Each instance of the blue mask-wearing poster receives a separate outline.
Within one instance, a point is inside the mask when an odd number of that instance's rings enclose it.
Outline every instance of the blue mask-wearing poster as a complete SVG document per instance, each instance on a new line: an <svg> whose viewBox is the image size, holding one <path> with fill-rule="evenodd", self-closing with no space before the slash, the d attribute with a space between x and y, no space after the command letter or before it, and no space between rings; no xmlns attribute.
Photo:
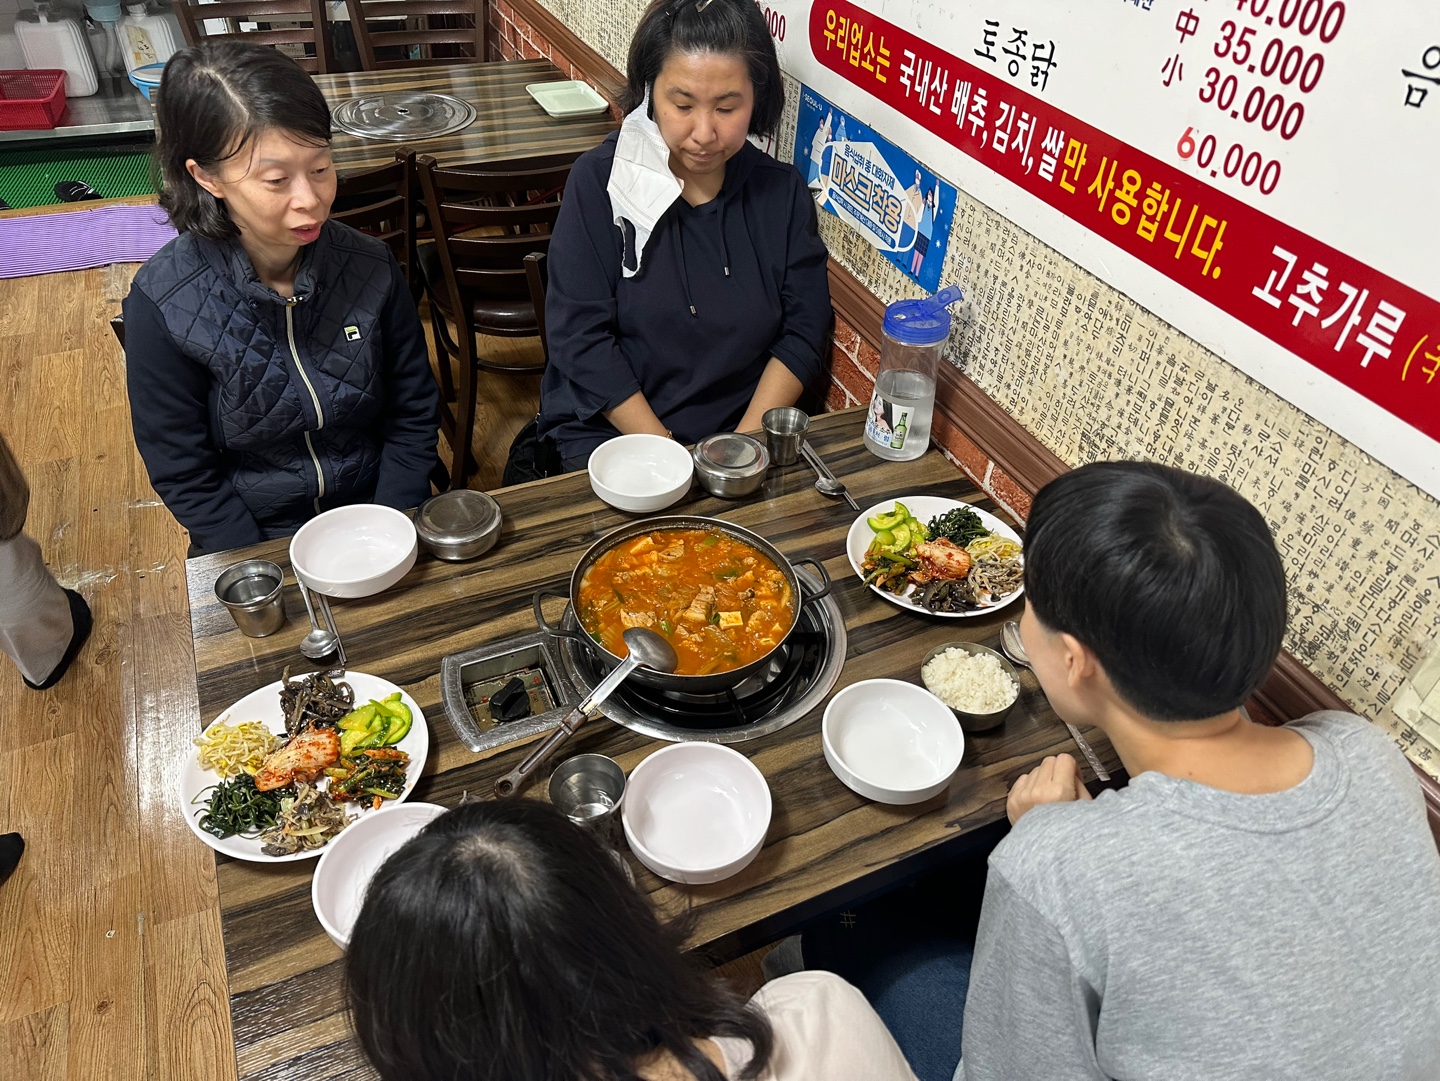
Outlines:
<svg viewBox="0 0 1440 1081"><path fill-rule="evenodd" d="M899 148L825 100L808 87L802 86L794 158L818 204L851 225L929 293L937 290L956 204L957 191Z"/></svg>

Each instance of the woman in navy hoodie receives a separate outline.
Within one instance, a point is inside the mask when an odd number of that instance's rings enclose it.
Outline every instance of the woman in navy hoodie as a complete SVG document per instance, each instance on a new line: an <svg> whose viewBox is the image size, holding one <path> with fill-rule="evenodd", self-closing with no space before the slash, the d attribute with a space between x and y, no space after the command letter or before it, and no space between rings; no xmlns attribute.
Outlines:
<svg viewBox="0 0 1440 1081"><path fill-rule="evenodd" d="M438 395L415 305L400 268L384 243L327 218L336 192L328 105L313 81L291 60L270 46L213 40L176 53L166 66L158 99L158 155L165 183L160 200L180 234L142 267L124 304L128 388L136 442L155 490L191 537L193 552L222 550L289 535L311 516L340 504L375 502L406 510L428 497L438 438Z"/></svg>
<svg viewBox="0 0 1440 1081"><path fill-rule="evenodd" d="M692 443L719 430L757 430L766 409L793 404L824 379L826 340L832 317L824 246L818 235L814 204L798 171L758 150L746 136L773 134L783 109L783 88L773 43L757 6L750 0L655 0L644 14L629 50L625 121L620 131L575 162L550 247L547 314L550 361L542 383L539 434L556 440L566 470L582 468L596 445L619 433L650 432Z"/></svg>

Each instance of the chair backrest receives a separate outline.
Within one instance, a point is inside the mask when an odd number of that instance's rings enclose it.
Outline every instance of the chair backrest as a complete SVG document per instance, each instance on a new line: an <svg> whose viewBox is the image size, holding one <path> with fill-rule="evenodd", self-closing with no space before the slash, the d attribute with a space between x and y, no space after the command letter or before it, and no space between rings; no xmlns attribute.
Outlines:
<svg viewBox="0 0 1440 1081"><path fill-rule="evenodd" d="M458 62L473 63L489 59L487 0L345 0L363 70L425 66ZM420 54L417 58L410 55L417 46Z"/></svg>
<svg viewBox="0 0 1440 1081"><path fill-rule="evenodd" d="M436 238L437 252L456 312L465 312L474 296L524 298L531 296L530 276L540 268L528 269L525 259L531 253L547 253L551 234L560 206L560 194L576 154L458 168L442 168L429 156L418 157L416 166L428 218Z"/></svg>
<svg viewBox="0 0 1440 1081"><path fill-rule="evenodd" d="M175 7L187 45L194 47L204 38L242 40L250 43L273 45L302 45L313 50L313 54L295 58L296 62L309 73L325 73L336 69L330 34L330 25L325 16L323 0L226 0L201 5L191 0L176 0ZM227 28L225 33L207 33L205 25L210 20L224 20ZM240 22L283 25L250 31L240 31Z"/></svg>
<svg viewBox="0 0 1440 1081"><path fill-rule="evenodd" d="M332 218L384 241L390 246L408 281L414 283L416 270L413 191L414 151L406 146L396 150L395 162L338 177L336 198L331 214Z"/></svg>
<svg viewBox="0 0 1440 1081"><path fill-rule="evenodd" d="M531 301L535 309L540 341L545 362L549 363L548 342L545 312L545 300L548 283L548 253L536 252L525 256L524 262Z"/></svg>

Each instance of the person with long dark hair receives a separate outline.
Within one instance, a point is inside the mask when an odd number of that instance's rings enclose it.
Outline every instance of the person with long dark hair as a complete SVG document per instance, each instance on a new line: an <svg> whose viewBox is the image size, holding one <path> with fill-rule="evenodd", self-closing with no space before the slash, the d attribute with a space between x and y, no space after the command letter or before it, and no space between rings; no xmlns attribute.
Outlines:
<svg viewBox="0 0 1440 1081"><path fill-rule="evenodd" d="M555 441L566 469L582 468L595 446L619 433L649 432L691 443L721 430L757 430L767 408L794 404L824 380L826 337L832 318L827 278L827 255L805 179L792 165L767 156L747 139L774 133L784 105L782 78L765 19L752 0L654 0L643 14L629 49L622 129L575 162L551 243L546 311L550 362L542 382L539 434Z"/></svg>
<svg viewBox="0 0 1440 1081"><path fill-rule="evenodd" d="M437 818L383 864L372 881L350 937L344 973L354 1025L365 1054L386 1081L915 1081L888 1032L857 990L829 973L800 973L770 983L748 1005L684 952L685 924L662 922L606 849L548 804L524 799L466 804Z"/></svg>
<svg viewBox="0 0 1440 1081"><path fill-rule="evenodd" d="M438 394L417 312L403 274L384 243L327 218L336 190L329 107L315 83L290 59L269 46L221 40L177 52L166 65L157 101L157 154L163 185L160 202L180 234L142 267L124 304L127 377L135 437L153 485L199 551L226 549L290 534L309 517L337 505L371 501L406 510L429 495L429 477L437 462Z"/></svg>

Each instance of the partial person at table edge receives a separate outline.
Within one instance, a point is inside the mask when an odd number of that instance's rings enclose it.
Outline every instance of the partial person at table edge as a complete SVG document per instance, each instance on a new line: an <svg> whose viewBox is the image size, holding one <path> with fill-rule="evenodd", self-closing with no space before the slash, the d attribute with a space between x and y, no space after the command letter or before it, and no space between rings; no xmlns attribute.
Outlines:
<svg viewBox="0 0 1440 1081"><path fill-rule="evenodd" d="M700 957L683 953L687 921L665 922L630 882L616 854L548 803L529 799L469 802L438 817L382 864L367 889L345 959L345 981L356 1035L382 1081L623 1081L916 1081L894 1040L859 991L829 973L801 973L767 984L747 1004Z"/></svg>
<svg viewBox="0 0 1440 1081"><path fill-rule="evenodd" d="M550 362L542 382L539 434L554 440L566 470L582 468L597 445L618 433L649 432L692 443L720 430L758 430L765 409L792 404L819 387L826 369L825 344L832 320L825 246L819 237L815 206L798 170L760 151L746 136L772 134L780 121L784 92L773 42L758 7L746 0L656 0L645 11L630 47L623 128L575 162L551 243L546 308Z"/></svg>
<svg viewBox="0 0 1440 1081"><path fill-rule="evenodd" d="M1242 709L1268 675L1281 648L1287 620L1286 568L1261 512L1219 480L1154 463L1100 461L1064 474L1040 490L1028 515L1022 640L1040 687L1060 719L1105 732L1131 779L1091 798L1072 755L1053 755L1014 782L1006 804L1013 828L989 856L983 905L972 947L943 926L922 928L904 912L879 942L813 950L807 932L798 961L836 971L868 994L923 1081L1227 1079L1265 1081L1419 1080L1440 1077L1440 946L1426 930L1440 923L1440 860L1413 769L1383 729L1351 713L1325 710L1274 728L1257 724Z"/></svg>
<svg viewBox="0 0 1440 1081"><path fill-rule="evenodd" d="M157 156L164 183L160 202L180 234L141 268L124 303L127 377L135 439L155 490L191 537L191 553L228 549L289 535L309 518L335 506L369 501L407 510L427 498L437 461L438 397L425 339L405 277L385 243L328 219L336 188L329 107L319 89L295 63L270 46L220 41L180 51L167 63L159 95Z"/></svg>

